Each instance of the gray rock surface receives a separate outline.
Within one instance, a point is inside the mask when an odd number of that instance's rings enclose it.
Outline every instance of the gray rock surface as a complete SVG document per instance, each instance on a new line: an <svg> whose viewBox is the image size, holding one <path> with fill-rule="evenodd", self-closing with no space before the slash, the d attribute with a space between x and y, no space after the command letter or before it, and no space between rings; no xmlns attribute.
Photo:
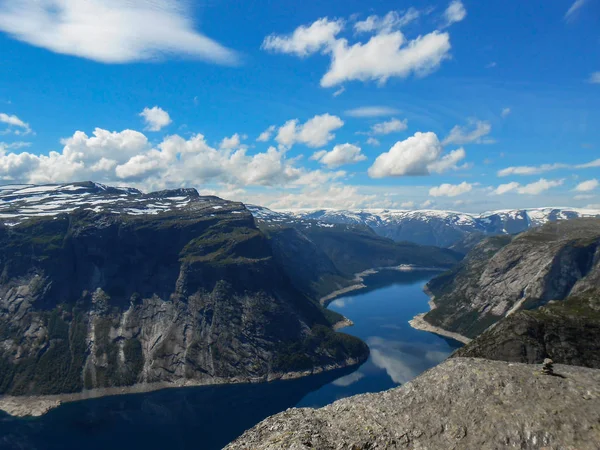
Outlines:
<svg viewBox="0 0 600 450"><path fill-rule="evenodd" d="M451 449L560 449L597 450L600 446L600 370L558 365L553 366L557 376L542 375L540 366L535 366L457 357L437 366L406 385L383 393L362 395L341 400L321 409L292 409L268 418L225 448L229 450L317 449L321 450L412 449L446 450Z"/></svg>
<svg viewBox="0 0 600 450"><path fill-rule="evenodd" d="M502 318L522 310L530 310L544 305L553 300L562 300L571 295L583 293L600 285L600 219L590 218L551 223L512 238L508 236L489 238L478 244L456 268L432 280L427 286L435 298L436 308L425 316L425 320L436 326L471 337L475 337Z"/></svg>

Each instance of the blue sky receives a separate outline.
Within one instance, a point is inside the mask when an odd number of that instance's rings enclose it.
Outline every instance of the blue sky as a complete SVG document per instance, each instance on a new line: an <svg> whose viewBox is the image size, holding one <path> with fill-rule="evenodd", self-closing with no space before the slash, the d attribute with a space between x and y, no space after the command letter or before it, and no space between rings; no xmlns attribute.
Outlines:
<svg viewBox="0 0 600 450"><path fill-rule="evenodd" d="M89 179L110 184L135 186L148 190L192 185L202 192L277 208L434 208L470 211L543 206L600 207L600 4L598 0L509 1L369 1L320 1L188 2L165 0L24 0L17 2L0 0L0 181L4 183L50 183Z"/></svg>

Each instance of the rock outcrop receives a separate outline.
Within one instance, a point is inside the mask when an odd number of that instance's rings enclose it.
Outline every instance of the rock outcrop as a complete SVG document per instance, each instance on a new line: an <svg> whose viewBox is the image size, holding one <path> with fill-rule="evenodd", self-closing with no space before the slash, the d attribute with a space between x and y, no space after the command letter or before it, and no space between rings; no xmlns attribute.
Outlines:
<svg viewBox="0 0 600 450"><path fill-rule="evenodd" d="M532 310L555 300L563 300L572 295L581 294L600 286L600 219L577 219L569 221L550 223L512 238L508 236L500 236L487 239L478 244L456 268L432 280L427 287L433 296L436 307L423 318L433 325L473 338L501 319L522 310Z"/></svg>
<svg viewBox="0 0 600 450"><path fill-rule="evenodd" d="M199 195L192 189L143 194L133 189L111 188L93 183L82 183L73 185L20 187L3 190L0 231L0 395L48 395L139 384L192 382L263 381L286 376L290 371L303 373L355 364L365 359L369 350L359 339L333 331L325 309L294 287L282 267L275 261L269 240L256 226L252 214L241 204Z"/></svg>
<svg viewBox="0 0 600 450"><path fill-rule="evenodd" d="M600 447L600 370L554 365L554 376L542 374L541 366L536 366L456 357L432 369L404 386L383 393L362 395L341 400L320 409L291 409L267 419L227 446L225 450L249 450L318 449L322 450L389 449L424 449L437 450L456 449L475 450L513 448L526 449L563 449L594 450Z"/></svg>

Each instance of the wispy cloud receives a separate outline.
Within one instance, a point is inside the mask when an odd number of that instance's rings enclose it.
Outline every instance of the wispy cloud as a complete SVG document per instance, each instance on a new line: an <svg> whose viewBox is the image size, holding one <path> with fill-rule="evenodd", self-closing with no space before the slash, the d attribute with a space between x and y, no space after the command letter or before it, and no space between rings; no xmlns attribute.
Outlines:
<svg viewBox="0 0 600 450"><path fill-rule="evenodd" d="M503 177L513 175L534 175L562 169L584 169L600 167L600 158L587 163L574 165L562 163L544 164L537 166L519 166L509 167L501 170L496 174L500 177Z"/></svg>
<svg viewBox="0 0 600 450"><path fill-rule="evenodd" d="M564 17L567 22L569 22L573 20L576 16L578 12L587 2L587 0L576 0L566 12Z"/></svg>
<svg viewBox="0 0 600 450"><path fill-rule="evenodd" d="M591 74L588 81L593 84L600 84L600 71L599 71Z"/></svg>
<svg viewBox="0 0 600 450"><path fill-rule="evenodd" d="M345 115L353 117L365 118L374 117L379 117L390 116L398 113L399 111L394 108L382 106L365 106L345 111Z"/></svg>
<svg viewBox="0 0 600 450"><path fill-rule="evenodd" d="M201 59L221 64L236 64L239 59L237 54L195 30L187 7L188 3L177 0L38 0L0 1L0 29L18 40L58 53L81 57L105 63L122 63L151 60L171 55L179 55Z"/></svg>

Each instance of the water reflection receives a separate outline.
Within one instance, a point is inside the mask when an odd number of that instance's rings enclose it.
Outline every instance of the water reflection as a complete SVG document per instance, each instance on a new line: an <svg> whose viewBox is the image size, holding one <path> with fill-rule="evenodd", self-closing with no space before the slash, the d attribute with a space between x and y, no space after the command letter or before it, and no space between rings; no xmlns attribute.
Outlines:
<svg viewBox="0 0 600 450"><path fill-rule="evenodd" d="M90 450L129 450L141 448L174 450L179 449L210 450L219 449L265 418L293 406L308 393L337 379L344 379L354 369L346 369L303 379L263 384L171 389L152 393L103 398L64 405L41 418L24 420L12 418L4 414L0 418L0 449L55 450L83 449Z"/></svg>
<svg viewBox="0 0 600 450"><path fill-rule="evenodd" d="M348 396L370 392L378 392L398 386L411 380L423 372L445 360L461 344L433 334L413 329L408 323L415 315L428 310L428 298L422 290L425 283L435 274L430 271L412 272L384 271L367 278L368 288L350 296L337 299L330 304L330 308L343 314L356 324L342 331L356 336L367 342L371 350L370 358L358 371L337 380L308 395L299 402L297 406L306 407L319 407Z"/></svg>
<svg viewBox="0 0 600 450"><path fill-rule="evenodd" d="M385 370L394 383L401 384L408 382L429 368L445 360L449 354L446 346L439 343L426 344L385 339L380 337L372 337L367 339L367 343L371 349L371 360L374 365L381 369Z"/></svg>

